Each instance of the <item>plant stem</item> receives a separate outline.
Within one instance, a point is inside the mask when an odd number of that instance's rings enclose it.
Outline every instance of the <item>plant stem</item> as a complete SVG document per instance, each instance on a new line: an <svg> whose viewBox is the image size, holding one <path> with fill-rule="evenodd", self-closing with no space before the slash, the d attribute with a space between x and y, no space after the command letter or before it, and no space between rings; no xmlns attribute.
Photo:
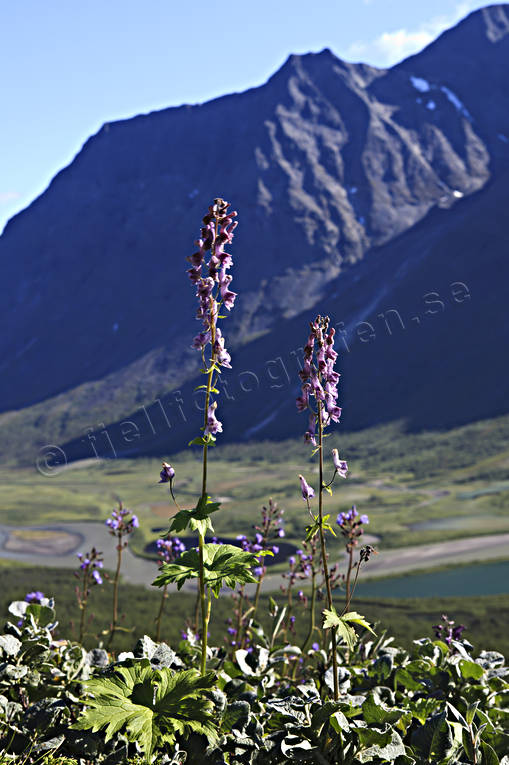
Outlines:
<svg viewBox="0 0 509 765"><path fill-rule="evenodd" d="M88 578L89 580L88 570L85 570L84 574L82 592L79 602L81 613L80 618L80 622L79 637L78 642L81 644L83 640L84 633L85 617L87 605L88 597Z"/></svg>
<svg viewBox="0 0 509 765"><path fill-rule="evenodd" d="M169 585L165 585L162 595L161 600L160 606L156 620L156 626L157 624L156 633L156 642L160 642L160 635L161 623L165 602L168 597L167 589Z"/></svg>
<svg viewBox="0 0 509 765"><path fill-rule="evenodd" d="M318 425L319 447L319 529L322 561L322 565L326 587L327 597L329 610L332 610L333 606L332 595L329 572L326 554L326 548L323 527L323 491L324 487L323 480L323 431L322 408L322 401L318 399ZM334 627L331 631L332 654L333 676L334 699L336 702L339 698L338 673L336 645L336 633Z"/></svg>
<svg viewBox="0 0 509 765"><path fill-rule="evenodd" d="M244 639L243 634L243 614L244 590L244 586L242 585L239 590L239 597L237 609L236 644L241 648L243 648L243 643Z"/></svg>
<svg viewBox="0 0 509 765"><path fill-rule="evenodd" d="M309 630L302 646L302 651L305 652L312 638L313 633L316 628L315 621L316 588L316 573L313 566L312 571L312 587L311 591L310 614Z"/></svg>
<svg viewBox="0 0 509 765"><path fill-rule="evenodd" d="M351 599L350 585L351 577L351 573L353 565L353 549L349 544L349 556L347 572L346 579L346 597L345 601L347 605L347 609Z"/></svg>
<svg viewBox="0 0 509 765"><path fill-rule="evenodd" d="M200 596L202 623L201 638L201 647L202 651L201 656L201 674L204 675L206 671L208 620L209 612L208 614L206 592L204 578L204 565L203 561L204 545L204 538L202 534L199 534L199 565L200 569L199 574Z"/></svg>
<svg viewBox="0 0 509 765"><path fill-rule="evenodd" d="M113 585L114 588L113 593L113 598L112 621L110 632L106 647L107 651L110 647L115 633L118 619L118 591L122 554L122 537L120 533L118 536L117 555L117 565Z"/></svg>

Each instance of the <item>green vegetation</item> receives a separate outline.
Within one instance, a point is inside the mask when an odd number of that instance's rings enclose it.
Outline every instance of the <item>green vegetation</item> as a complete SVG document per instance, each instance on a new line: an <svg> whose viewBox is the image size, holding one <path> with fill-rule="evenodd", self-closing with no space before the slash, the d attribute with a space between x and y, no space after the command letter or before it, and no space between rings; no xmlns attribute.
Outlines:
<svg viewBox="0 0 509 765"><path fill-rule="evenodd" d="M384 426L357 433L334 433L329 447L340 444L340 454L348 459L351 469L349 479L342 484L329 508L338 512L354 503L370 516L370 530L380 538L380 547L385 549L484 534L509 532L509 484L506 477L509 460L509 415L444 432L406 433L401 423ZM160 464L157 460L140 459L95 462L73 465L50 477L42 476L33 469L0 468L0 504L4 524L24 526L78 520L104 521L118 497L140 517L140 527L133 540L133 549L142 554L146 544L158 537L153 528L166 528L174 509L165 486L157 485ZM298 487L298 474L305 471L311 484L317 468L310 463L308 447L300 441L268 442L215 447L213 493L221 498L223 510L213 521L216 534L232 537L251 528L253 516L271 495L285 510L285 530L290 541L300 542L305 511ZM199 455L188 452L170 457L177 472L175 486L182 505L191 508L200 492Z"/></svg>
<svg viewBox="0 0 509 765"><path fill-rule="evenodd" d="M282 765L287 762L313 762L323 765L388 765L507 765L509 686L504 656L497 652L473 649L452 621L445 622L439 639L421 638L407 651L383 634L347 635L338 645L340 696L331 702L332 678L328 665L327 646L315 644L304 652L295 637L293 646L286 642L285 611L272 602L268 629L254 622L250 627L251 650L209 646L209 671L200 675L196 668L201 648L191 635L174 649L142 636L127 655L115 657L102 650L86 651L80 644L54 639L55 611L51 600L38 603L12 602L9 607L10 620L0 638L0 763L20 762L26 765L93 765L120 762L142 765L181 765L185 762L213 765ZM364 618L355 612L349 621L361 625Z"/></svg>
<svg viewBox="0 0 509 765"><path fill-rule="evenodd" d="M444 612L468 627L467 638L476 646L509 654L509 595L479 597L382 599L355 598L356 607L372 624L378 623L380 629L387 629L401 645L408 649L415 638L433 634L430 626L436 623ZM18 565L1 566L2 588L0 599L0 618L5 621L9 601L22 598L36 587L48 596L55 596L59 615L58 638L76 639L78 634L79 612L76 602L75 589L76 580L69 572L61 569L31 568ZM156 589L122 583L120 594L121 630L116 634L114 647L117 651L131 649L135 636L145 633L155 637L155 621L162 594ZM194 611L196 598L193 593L183 591L177 594L170 594L162 619L162 638L171 644L177 643L189 617ZM106 631L111 618L112 586L106 581L103 587L94 587L90 597L90 613L94 616L88 627L84 644L90 649L106 638L102 631ZM220 597L215 603L210 628L212 641L219 645L223 639L227 619L232 616L233 605L230 597ZM267 628L269 623L269 596L261 595L260 620ZM296 627L298 636L304 636L306 625L297 617ZM335 591L335 600L340 601L344 596L341 591ZM279 595L276 600L283 604L283 596Z"/></svg>

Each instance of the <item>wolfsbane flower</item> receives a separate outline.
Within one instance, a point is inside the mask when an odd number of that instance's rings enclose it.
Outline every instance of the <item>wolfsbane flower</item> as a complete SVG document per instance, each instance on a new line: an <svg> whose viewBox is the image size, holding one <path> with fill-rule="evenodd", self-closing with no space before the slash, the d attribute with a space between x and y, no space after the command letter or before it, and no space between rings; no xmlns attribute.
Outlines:
<svg viewBox="0 0 509 765"><path fill-rule="evenodd" d="M308 500L313 498L315 494L314 489L308 485L305 479L302 475L299 475L300 482L303 499L307 501Z"/></svg>
<svg viewBox="0 0 509 765"><path fill-rule="evenodd" d="M346 478L348 471L348 466L346 461L340 459L339 454L336 448L332 450L333 463L335 468L335 472L340 475L341 478Z"/></svg>
<svg viewBox="0 0 509 765"><path fill-rule="evenodd" d="M341 408L337 405L338 393L337 387L340 375L333 368L338 355L334 348L334 339L335 331L333 327L329 328L329 317L318 316L310 325L311 331L306 345L304 349L304 362L303 367L299 372L302 384L302 393L296 400L297 410L302 411L309 410L309 426L305 436L305 440L316 446L316 427L318 412L312 408L310 399L314 397L317 403L321 401L322 411L322 424L325 428L331 421L338 422L341 414Z"/></svg>
<svg viewBox="0 0 509 765"><path fill-rule="evenodd" d="M198 250L187 259L191 264L188 274L191 280L196 286L196 295L199 303L197 317L203 324L204 330L195 337L192 346L202 352L208 344L213 343L212 353L219 365L229 367L230 358L220 332L215 331L219 308L222 304L229 312L233 308L236 295L230 288L232 277L228 272L233 263L231 255L224 250L225 245L231 244L237 223L234 219L237 215L237 211L228 211L230 204L221 198L216 198L203 219L200 238L195 242Z"/></svg>
<svg viewBox="0 0 509 765"><path fill-rule="evenodd" d="M159 483L164 483L171 482L175 475L175 471L173 467L168 463L162 461L162 469L160 473L160 479Z"/></svg>

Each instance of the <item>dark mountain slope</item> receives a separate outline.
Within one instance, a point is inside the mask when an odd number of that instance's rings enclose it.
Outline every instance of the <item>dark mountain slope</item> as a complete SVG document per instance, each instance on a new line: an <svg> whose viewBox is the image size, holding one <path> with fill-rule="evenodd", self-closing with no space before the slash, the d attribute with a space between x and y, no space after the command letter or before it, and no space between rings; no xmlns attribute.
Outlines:
<svg viewBox="0 0 509 765"><path fill-rule="evenodd" d="M318 312L330 314L338 329L337 347L341 354L341 404L345 407L340 428L357 429L402 418L410 429L441 429L506 412L509 393L507 300L509 233L503 222L509 203L509 177L508 173L450 211L437 210L396 240L369 253L365 260L353 269L348 284L340 277L330 285L330 293L315 308L283 322L268 335L244 346L233 356L234 371L224 373L224 388L219 410L228 439L279 438L305 432L307 419L294 408L298 391L298 362L307 334L308 322ZM137 426L117 423L95 432L94 448L103 456L117 455L143 452L172 453L199 431L201 394L193 391L197 379L180 390L125 419ZM69 459L94 455L90 438L81 438L62 446Z"/></svg>
<svg viewBox="0 0 509 765"><path fill-rule="evenodd" d="M193 331L194 295L183 270L205 206L218 193L232 200L241 217L233 249L238 303L228 327L230 342L242 360L248 349L277 346L285 322L332 295L333 287L365 312L380 301L381 276L371 269L361 292L357 281L367 252L366 269L388 261L402 234L420 231L440 249L440 237L473 195L492 178L492 205L500 211L509 151L509 104L506 72L508 61L507 6L495 6L473 14L418 55L387 71L341 61L330 52L291 57L264 86L197 106L184 106L105 125L33 205L10 221L0 239L0 320L7 329L0 339L0 424L27 450L35 443L64 441L99 422L112 421L193 379L197 366L196 354L188 348ZM417 278L412 259L401 282ZM363 409L363 419L378 418L378 410ZM456 419L469 416L457 403ZM412 238L412 245L421 253L421 242ZM475 45L475 55L460 53Z"/></svg>

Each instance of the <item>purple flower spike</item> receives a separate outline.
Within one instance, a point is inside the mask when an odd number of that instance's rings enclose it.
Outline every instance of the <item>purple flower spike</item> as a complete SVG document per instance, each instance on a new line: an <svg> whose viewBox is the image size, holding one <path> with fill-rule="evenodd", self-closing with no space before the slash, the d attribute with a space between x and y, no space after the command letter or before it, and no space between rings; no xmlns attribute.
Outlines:
<svg viewBox="0 0 509 765"><path fill-rule="evenodd" d="M187 258L192 267L187 271L192 282L195 286L198 305L196 316L202 323L202 329L193 340L192 347L201 352L205 368L217 366L231 369L231 358L218 324L219 312L222 307L229 311L234 307L236 293L231 290L232 276L227 272L233 264L232 255L224 250L225 246L231 244L237 223L236 218L238 212L229 210L230 204L221 198L216 198L202 221L200 237L195 243L197 250ZM204 436L213 436L222 431L222 426L215 416L216 403L212 403L207 410L207 419L204 429ZM211 356L206 358L207 348Z"/></svg>
<svg viewBox="0 0 509 765"><path fill-rule="evenodd" d="M319 413L311 406L310 397L314 397L320 411L322 427L326 427L331 421L338 422L341 415L341 408L337 405L338 393L337 386L339 379L339 374L333 369L338 353L333 349L335 329L329 327L329 318L318 316L315 321L311 323L311 331L306 345L304 349L304 362L299 374L302 384L302 394L297 399L296 404L299 411L310 410L310 423L305 435L305 440L316 446L316 439L315 434Z"/></svg>
<svg viewBox="0 0 509 765"><path fill-rule="evenodd" d="M301 486L302 495L304 500L308 501L308 500L313 498L315 493L313 488L308 485L305 479L302 475L299 475Z"/></svg>

